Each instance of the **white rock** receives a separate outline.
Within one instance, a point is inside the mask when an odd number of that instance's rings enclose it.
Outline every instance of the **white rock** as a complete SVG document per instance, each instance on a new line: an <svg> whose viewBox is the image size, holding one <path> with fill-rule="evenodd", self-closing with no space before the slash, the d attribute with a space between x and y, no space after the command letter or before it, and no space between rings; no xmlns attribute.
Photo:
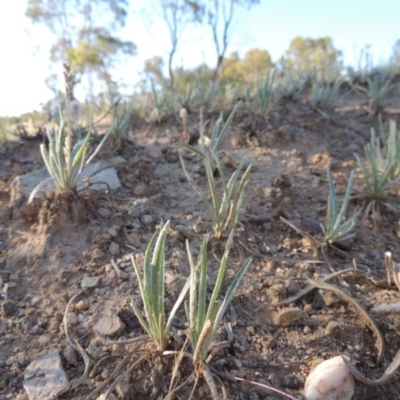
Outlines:
<svg viewBox="0 0 400 400"><path fill-rule="evenodd" d="M344 362L341 356L337 356L324 361L315 368L309 375L306 380L304 390L304 394L308 400L351 400L354 393L354 378Z"/></svg>
<svg viewBox="0 0 400 400"><path fill-rule="evenodd" d="M35 356L33 360L26 369L24 373L24 388L27 393L30 400L48 400L56 398L63 393L67 392L70 386L67 376L62 365L58 350L55 349L43 352Z"/></svg>

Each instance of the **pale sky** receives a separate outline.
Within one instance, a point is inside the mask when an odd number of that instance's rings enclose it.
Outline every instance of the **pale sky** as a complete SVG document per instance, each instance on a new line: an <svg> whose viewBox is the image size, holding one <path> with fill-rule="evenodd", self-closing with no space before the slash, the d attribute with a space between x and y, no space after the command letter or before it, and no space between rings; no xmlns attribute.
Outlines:
<svg viewBox="0 0 400 400"><path fill-rule="evenodd" d="M400 37L400 0L261 0L261 4L255 6L249 11L242 12L234 25L235 30L228 52L237 51L241 54L252 48L267 49L275 61L282 56L295 36L316 38L324 36L331 36L335 47L343 51L345 64L356 65L363 47L370 44L375 65L385 63L389 58L394 44ZM0 0L0 116L12 116L41 109L41 105L52 98L52 93L44 83L51 70L62 74L62 65L50 67L49 56L49 48L55 39L47 29L38 25L32 26L25 15L27 0ZM140 13L132 13L123 34L125 39L133 40L138 47L138 54L120 66L118 73L124 81L133 87L138 81L146 59L156 55L166 56L168 49L168 32L162 22L155 17L151 25ZM216 60L215 50L208 32L190 29L185 34L185 41L180 47L175 59L175 64L193 68L205 61L214 67ZM141 10L148 4L148 0L131 0L133 10Z"/></svg>

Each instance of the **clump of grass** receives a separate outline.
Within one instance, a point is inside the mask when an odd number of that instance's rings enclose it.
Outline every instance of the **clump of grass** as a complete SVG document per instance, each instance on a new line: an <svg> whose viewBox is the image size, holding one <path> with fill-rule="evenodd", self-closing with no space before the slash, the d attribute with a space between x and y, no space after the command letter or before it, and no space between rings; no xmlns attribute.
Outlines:
<svg viewBox="0 0 400 400"><path fill-rule="evenodd" d="M269 113L275 106L284 94L284 90L276 85L276 77L275 70L271 70L273 71L269 71L264 80L257 83L255 90L255 98L256 99L252 100L251 95L251 90L249 86L247 87L246 96L246 103L247 107L251 114L258 114L265 118L267 117ZM255 106L251 103L255 102L257 104Z"/></svg>
<svg viewBox="0 0 400 400"><path fill-rule="evenodd" d="M354 235L353 231L356 223L357 218L361 210L355 211L350 218L346 219L345 217L353 186L354 171L351 172L345 196L341 208L339 209L338 201L332 177L330 171L328 171L329 196L327 212L326 225L322 227L325 242L331 244L339 244L342 242L346 242L352 239Z"/></svg>
<svg viewBox="0 0 400 400"><path fill-rule="evenodd" d="M370 101L370 114L375 114L378 110L382 108L383 102L387 93L390 88L391 79L384 74L376 73L372 77L367 79L367 94Z"/></svg>
<svg viewBox="0 0 400 400"><path fill-rule="evenodd" d="M207 307L207 246L209 235L205 236L201 247L197 262L194 261L188 242L187 243L187 250L191 271L189 297L189 302L185 303L186 312L189 323L190 341L193 352L194 363L205 362L215 337L215 332L241 280L252 262L251 258L247 259L236 275L225 296L222 302L218 301L222 283L225 275L228 257L233 241L234 231L231 231L226 246L224 254L221 260L216 281L213 289L212 294Z"/></svg>
<svg viewBox="0 0 400 400"><path fill-rule="evenodd" d="M331 245L340 250L346 250L349 243L353 239L355 235L353 231L356 224L356 221L361 209L354 212L351 217L346 218L346 213L352 191L354 176L354 171L351 172L345 196L342 204L340 208L332 177L330 172L328 169L327 176L328 178L329 192L326 221L326 224L320 224L320 226L323 236L322 240L312 236L289 221L282 217L280 218L291 227L303 236L308 238L317 248L321 250L324 257L326 260L325 248L326 250L327 245Z"/></svg>
<svg viewBox="0 0 400 400"><path fill-rule="evenodd" d="M113 115L112 136L118 149L120 146L123 138L128 130L133 110L133 106L129 108L123 105L118 105L114 106Z"/></svg>
<svg viewBox="0 0 400 400"><path fill-rule="evenodd" d="M211 135L209 142L209 146L206 146L205 132L209 121L204 121L203 113L203 109L200 109L200 125L199 140L200 146L184 145L189 149L197 154L204 159L209 148L214 154L218 155L220 151L220 146L224 137L225 137L238 109L242 102L238 102L232 111L229 115L226 121L223 124L223 112L220 113L219 117L214 125L212 130Z"/></svg>
<svg viewBox="0 0 400 400"><path fill-rule="evenodd" d="M220 85L218 83L214 83L210 84L199 77L197 77L195 83L195 92L194 97L196 101L203 109L206 114L209 111L216 97L221 89Z"/></svg>
<svg viewBox="0 0 400 400"><path fill-rule="evenodd" d="M365 158L364 162L357 154L355 154L366 188L365 192L357 197L366 197L370 201L366 210L366 216L372 211L373 217L378 220L380 219L380 211L378 206L378 202L382 203L385 198L387 198L388 192L391 187L399 182L400 178L400 135L397 129L396 122L391 120L389 126L389 133L382 149L381 146L381 140L376 134L375 130L371 128L371 138L369 143L364 146Z"/></svg>
<svg viewBox="0 0 400 400"><path fill-rule="evenodd" d="M311 105L314 109L319 108L324 109L328 108L334 98L337 94L339 89L342 84L342 80L338 79L332 86L330 83L323 84L316 82L312 85L311 98Z"/></svg>
<svg viewBox="0 0 400 400"><path fill-rule="evenodd" d="M160 124L167 115L172 115L177 116L176 109L176 95L165 85L158 91L152 79L151 82L153 109L150 115L150 121Z"/></svg>
<svg viewBox="0 0 400 400"><path fill-rule="evenodd" d="M59 114L60 120L59 129L48 133L48 149L44 143L40 145L41 154L47 169L56 188L59 193L63 193L72 190L76 190L84 167L92 161L99 151L112 130L110 128L92 154L88 157L88 146L92 128L90 127L85 139L78 141L73 145L72 118L73 111L71 108L71 96L72 82L73 78L69 66L64 64L64 73L66 85L66 114L67 122L65 127L61 109ZM48 183L47 179L41 183L32 191L29 202L34 197L35 193Z"/></svg>
<svg viewBox="0 0 400 400"><path fill-rule="evenodd" d="M142 326L149 336L157 345L158 350L164 351L167 345L169 338L169 334L173 319L189 288L189 281L186 283L170 313L168 320L166 320L165 303L165 245L169 224L169 220L166 224L161 224L160 231L154 234L149 243L145 254L143 266L143 270L141 272L132 255L131 260L138 282L143 305L143 310L144 316L136 303L132 301L131 305Z"/></svg>
<svg viewBox="0 0 400 400"><path fill-rule="evenodd" d="M213 151L209 150L205 155L204 162L209 190L211 197L211 202L207 197L202 190L194 181L188 172L181 156L181 162L186 176L189 182L193 187L202 199L206 207L211 220L215 236L218 239L222 238L226 233L234 229L237 223L241 208L245 188L248 183L251 165L246 168L242 176L239 181L239 175L248 160L244 157L232 175L228 180L224 172L217 155ZM221 179L222 187L222 198L218 195L216 179L214 175L214 165L218 166L216 170Z"/></svg>

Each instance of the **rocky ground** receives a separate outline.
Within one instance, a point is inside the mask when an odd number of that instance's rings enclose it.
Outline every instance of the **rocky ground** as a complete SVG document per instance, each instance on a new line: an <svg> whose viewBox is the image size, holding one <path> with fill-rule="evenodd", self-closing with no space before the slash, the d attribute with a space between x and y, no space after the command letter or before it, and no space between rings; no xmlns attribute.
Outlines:
<svg viewBox="0 0 400 400"><path fill-rule="evenodd" d="M399 301L400 295L396 286L385 284L384 252L391 251L395 262L400 260L399 190L393 188L394 207L382 209L382 220L374 227L370 218L356 223L356 238L345 251L329 250L326 261L311 243L282 221L282 216L318 237L318 224L310 226L307 218L324 222L328 197L327 168L331 169L339 196L343 197L351 170L357 168L354 153L363 154L363 147L369 140L370 128L379 126L377 117L369 115L368 100L351 93L327 111L312 110L305 96L282 100L267 120L249 117L244 106L239 109L223 147L234 156L249 155L253 165L224 285L224 291L244 261L251 256L254 261L244 278L226 315L234 335L231 346L217 351L210 362L227 389L229 399L276 399L284 397L254 384L236 381L235 377L275 387L300 399L306 376L317 361L345 353L363 374L374 379L380 377L400 348L399 317L396 313L373 313L374 307ZM115 168L122 186L109 192L90 190L36 200L28 207L15 178L43 167L38 142L19 140L4 144L0 149L0 277L2 285L0 329L0 399L28 399L24 386L29 382L33 358L44 351L57 350L46 354L55 360L51 367L60 372L60 380L72 382L84 373L84 361L67 340L63 322L64 314L70 336L84 348L92 364L88 377L59 398L64 399L82 398L108 379L113 380L130 367L132 371L118 384L115 393L122 399L166 398L174 357L160 360L150 345L120 344L114 342L145 334L128 303L140 293L130 263L131 253L139 262L161 219L172 221L167 243L167 308L172 305L190 271L184 243L187 238L194 250L199 248L203 234L211 229L204 205L185 178L179 159L181 153L196 182L206 190L206 180L201 160L183 147L180 122L170 119L159 125L135 125L118 150L108 146L99 157L106 160L117 155L125 160ZM303 297L280 305L275 304L296 295L312 279L319 282L331 272L354 267L354 261L367 276L353 273L329 281L362 305L381 330L385 345L383 349L369 323L351 303L329 290L315 289ZM397 375L383 386L373 387L357 382L354 399L398 399L400 387ZM212 240L209 247L209 279L212 284L225 242ZM384 124L393 119L400 122L399 93L392 93L381 115ZM185 316L179 313L172 331L184 340ZM211 398L207 387L201 379L193 398ZM190 362L183 361L180 374L182 380L192 372ZM192 383L176 393L175 399L188 398ZM198 122L196 114L189 115L189 129L196 131ZM114 343L106 342L92 331L94 327ZM361 201L352 201L349 212L362 205ZM362 191L362 181L356 177L355 190ZM226 340L226 331L221 324L219 339ZM209 115L212 124L219 114L215 112ZM93 395L95 400L105 389Z"/></svg>

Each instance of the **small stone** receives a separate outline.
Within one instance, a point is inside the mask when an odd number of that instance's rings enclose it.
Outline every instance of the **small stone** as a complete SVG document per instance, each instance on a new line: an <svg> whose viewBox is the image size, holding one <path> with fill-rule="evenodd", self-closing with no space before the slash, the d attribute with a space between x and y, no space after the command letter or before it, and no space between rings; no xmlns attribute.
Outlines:
<svg viewBox="0 0 400 400"><path fill-rule="evenodd" d="M16 358L14 356L10 356L6 361L6 365L9 366L10 366L16 362Z"/></svg>
<svg viewBox="0 0 400 400"><path fill-rule="evenodd" d="M233 360L237 369L241 369L242 367L242 362L238 359L234 358L236 359Z"/></svg>
<svg viewBox="0 0 400 400"><path fill-rule="evenodd" d="M25 357L24 353L18 353L16 357L16 361L21 367L25 362Z"/></svg>
<svg viewBox="0 0 400 400"><path fill-rule="evenodd" d="M29 364L24 373L24 379L23 386L30 399L35 399L48 400L56 398L60 395L68 391L70 385L66 374L63 368L58 350L52 350L43 352L35 356L32 362Z"/></svg>
<svg viewBox="0 0 400 400"><path fill-rule="evenodd" d="M17 305L12 301L10 300L6 300L2 305L2 311L5 316L8 317L16 315L19 309Z"/></svg>
<svg viewBox="0 0 400 400"><path fill-rule="evenodd" d="M64 349L63 354L66 360L70 365L76 366L78 365L77 354L74 348L70 345L69 345Z"/></svg>
<svg viewBox="0 0 400 400"><path fill-rule="evenodd" d="M279 326L283 326L295 323L302 319L304 319L307 315L304 311L298 308L285 308L277 312L274 316L274 323Z"/></svg>
<svg viewBox="0 0 400 400"><path fill-rule="evenodd" d="M311 328L309 326L305 326L303 329L303 333L306 334L312 333L310 332L312 331Z"/></svg>
<svg viewBox="0 0 400 400"><path fill-rule="evenodd" d="M36 325L32 327L29 331L30 334L33 335L37 335L39 333L40 329L38 325Z"/></svg>
<svg viewBox="0 0 400 400"><path fill-rule="evenodd" d="M39 344L44 345L45 345L51 342L52 336L49 334L42 334L44 335L39 336L38 341Z"/></svg>
<svg viewBox="0 0 400 400"><path fill-rule="evenodd" d="M154 219L152 215L146 214L147 215L143 215L140 219L141 222L146 225L153 223Z"/></svg>
<svg viewBox="0 0 400 400"><path fill-rule="evenodd" d="M148 198L141 198L143 199L138 199L132 202L131 206L130 213L133 217L139 217L149 212L150 208L150 202Z"/></svg>
<svg viewBox="0 0 400 400"><path fill-rule="evenodd" d="M84 277L81 282L81 286L83 289L86 288L93 288L97 286L100 280L100 277Z"/></svg>
<svg viewBox="0 0 400 400"><path fill-rule="evenodd" d="M146 193L147 189L147 185L144 184L144 183L140 183L135 187L134 191L134 195L137 196L142 196Z"/></svg>
<svg viewBox="0 0 400 400"><path fill-rule="evenodd" d="M118 256L120 253L120 247L117 243L113 242L111 242L109 247L109 251L112 256Z"/></svg>
<svg viewBox="0 0 400 400"><path fill-rule="evenodd" d="M94 360L98 360L104 356L105 354L103 351L96 346L91 343L86 349L86 351Z"/></svg>
<svg viewBox="0 0 400 400"><path fill-rule="evenodd" d="M92 257L94 260L99 259L104 257L104 253L101 249L97 248L95 248L92 252Z"/></svg>
<svg viewBox="0 0 400 400"><path fill-rule="evenodd" d="M21 393L17 395L16 400L27 400L27 395L25 393Z"/></svg>
<svg viewBox="0 0 400 400"><path fill-rule="evenodd" d="M111 228L107 230L107 233L113 238L117 237L118 235L118 233L116 229L115 228Z"/></svg>
<svg viewBox="0 0 400 400"><path fill-rule="evenodd" d="M98 209L98 211L99 215L103 218L110 218L111 214L109 210L105 208L102 208Z"/></svg>
<svg viewBox="0 0 400 400"><path fill-rule="evenodd" d="M146 148L146 152L148 156L154 159L159 159L162 157L162 153L160 149L157 146L153 145L148 145Z"/></svg>
<svg viewBox="0 0 400 400"><path fill-rule="evenodd" d="M128 243L137 248L140 248L141 244L141 241L139 233L133 232L127 236Z"/></svg>
<svg viewBox="0 0 400 400"><path fill-rule="evenodd" d="M117 315L111 309L106 309L102 317L96 324L94 328L98 330L102 335L116 335L120 333L125 329L125 325Z"/></svg>
<svg viewBox="0 0 400 400"><path fill-rule="evenodd" d="M67 320L69 325L75 325L79 322L78 321L76 314L73 312L69 312L67 316Z"/></svg>
<svg viewBox="0 0 400 400"><path fill-rule="evenodd" d="M34 296L31 301L31 303L34 307L41 299L41 298L37 296Z"/></svg>
<svg viewBox="0 0 400 400"><path fill-rule="evenodd" d="M104 369L101 374L101 378L103 379L107 379L108 378L110 374L108 370L109 369Z"/></svg>
<svg viewBox="0 0 400 400"><path fill-rule="evenodd" d="M87 300L83 299L84 300L80 300L77 304L76 302L75 308L76 310L81 311L87 310L89 308L89 304Z"/></svg>

